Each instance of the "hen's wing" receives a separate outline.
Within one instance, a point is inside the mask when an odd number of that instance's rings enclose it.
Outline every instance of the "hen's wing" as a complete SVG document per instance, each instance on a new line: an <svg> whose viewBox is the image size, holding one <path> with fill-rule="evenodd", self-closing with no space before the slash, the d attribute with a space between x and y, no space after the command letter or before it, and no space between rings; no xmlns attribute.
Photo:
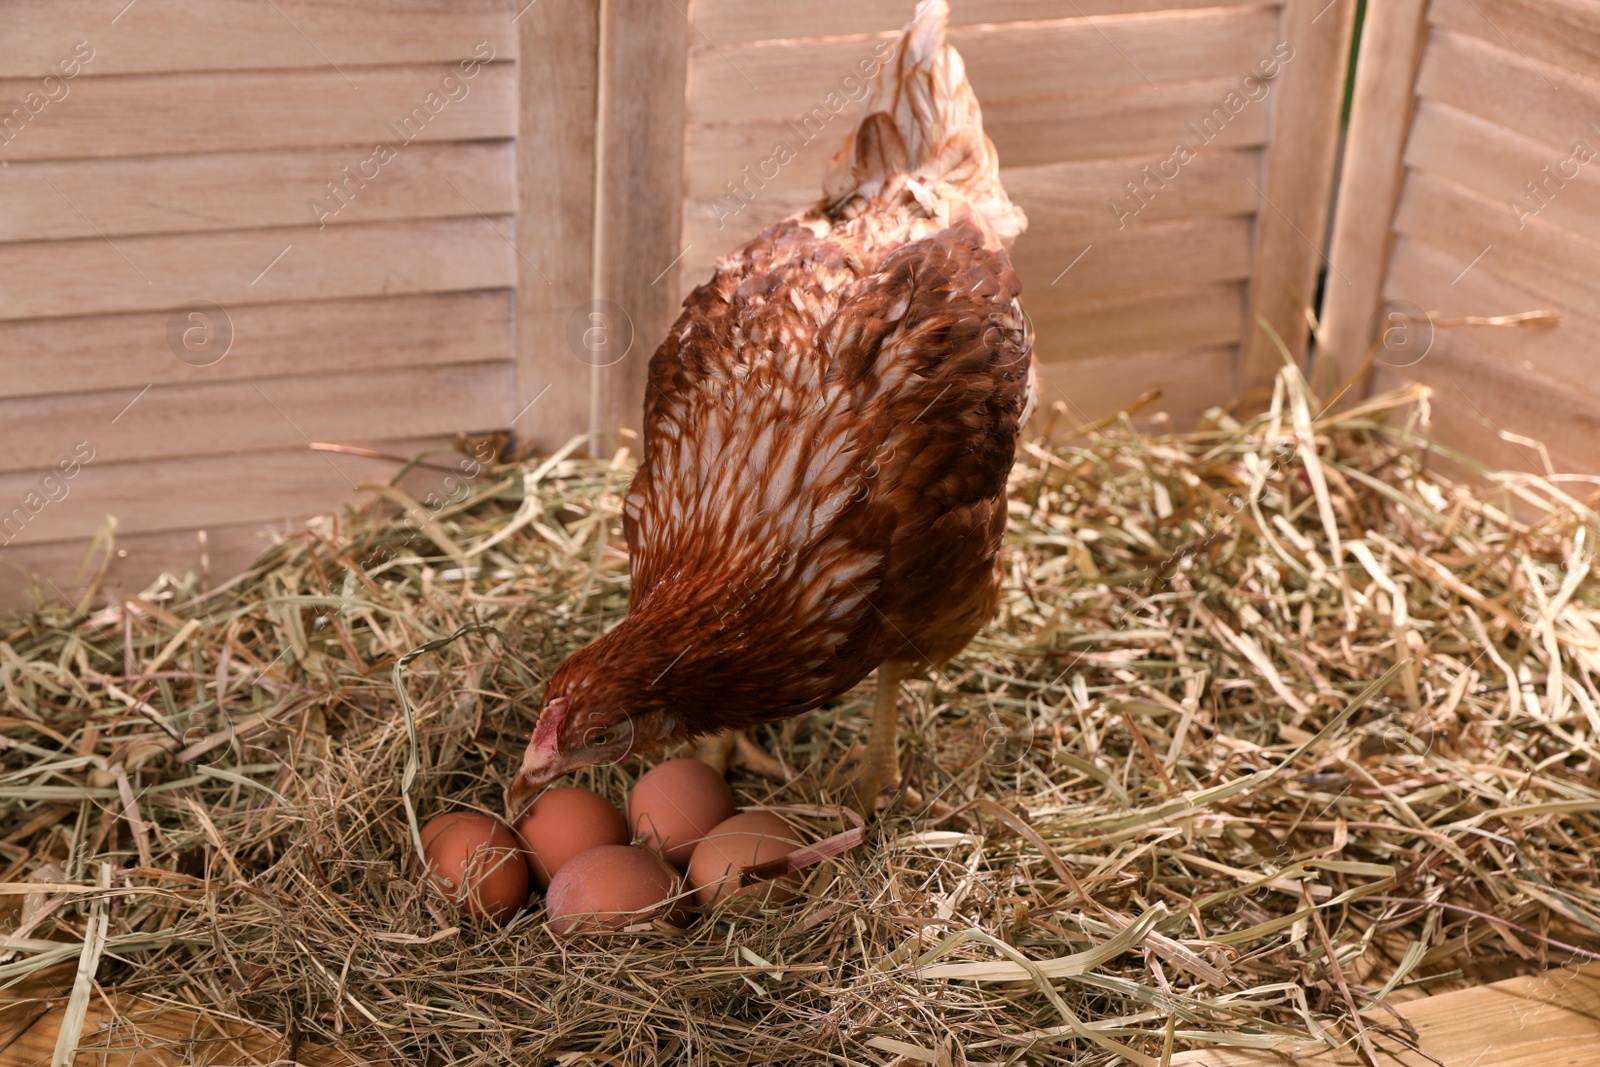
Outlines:
<svg viewBox="0 0 1600 1067"><path fill-rule="evenodd" d="M652 360L646 405L644 455L625 507L636 607L657 593L699 600L720 618L736 612L740 644L780 640L798 668L842 657L867 672L920 629L940 586L989 584L1004 514L1004 489L1019 426L1031 404L1031 341L1018 302L1019 282L988 227L966 220L893 250L874 247L872 219L860 219L833 230L818 220L780 222L721 263L716 277L689 296L684 313Z"/></svg>

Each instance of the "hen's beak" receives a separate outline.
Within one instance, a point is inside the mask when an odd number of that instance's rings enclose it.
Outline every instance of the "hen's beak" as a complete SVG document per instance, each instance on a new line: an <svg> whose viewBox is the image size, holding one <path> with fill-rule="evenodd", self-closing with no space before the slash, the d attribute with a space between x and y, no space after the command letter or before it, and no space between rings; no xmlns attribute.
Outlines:
<svg viewBox="0 0 1600 1067"><path fill-rule="evenodd" d="M506 792L506 808L507 820L514 826L525 816L536 796L548 785L566 772L566 768L560 765L525 762L514 777Z"/></svg>

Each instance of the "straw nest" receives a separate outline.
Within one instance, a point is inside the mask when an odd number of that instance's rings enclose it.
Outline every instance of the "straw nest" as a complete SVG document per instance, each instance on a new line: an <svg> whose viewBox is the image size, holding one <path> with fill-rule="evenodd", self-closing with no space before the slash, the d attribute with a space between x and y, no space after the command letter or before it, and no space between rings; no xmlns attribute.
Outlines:
<svg viewBox="0 0 1600 1067"><path fill-rule="evenodd" d="M1027 447L1014 473L1008 593L996 622L938 678L910 683L902 751L907 783L921 796L869 822L865 844L811 870L802 901L758 917L701 916L692 926L556 941L537 903L502 930L427 898L414 874L414 820L453 807L499 811L502 783L527 741L543 679L560 659L625 613L628 576L618 517L629 465L560 456L495 466L459 491L411 496L391 488L363 509L277 544L243 580L201 596L192 578L165 579L139 598L91 612L52 602L0 624L5 727L0 775L0 879L13 894L0 983L49 967L97 966L99 985L262 1023L373 1061L430 1063L1153 1063L1190 1044L1406 1043L1403 1000L1421 991L1584 959L1600 944L1600 607L1592 481L1489 472L1475 489L1441 476L1420 392L1326 414L1293 371L1283 373L1268 411L1243 423L1214 411L1197 432L1149 437L1127 420ZM757 736L796 772L787 785L736 771L741 803L790 806L819 837L839 830L835 770L867 730L867 688ZM587 783L620 801L640 765L592 771Z"/></svg>

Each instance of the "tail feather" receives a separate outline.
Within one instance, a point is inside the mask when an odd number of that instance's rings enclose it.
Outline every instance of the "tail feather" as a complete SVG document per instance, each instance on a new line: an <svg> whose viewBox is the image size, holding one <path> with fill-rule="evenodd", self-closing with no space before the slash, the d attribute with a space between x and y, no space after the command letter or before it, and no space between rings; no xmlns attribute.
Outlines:
<svg viewBox="0 0 1600 1067"><path fill-rule="evenodd" d="M997 152L983 130L981 108L967 78L960 54L944 40L949 11L947 0L921 0L897 47L894 58L880 69L867 91L861 120L831 161L823 185L829 205L837 207L857 195L873 198L899 174L932 189L934 196L953 193L987 217L1000 239L1008 244L1026 228L1026 216L1007 196L999 180ZM919 200L930 194L913 186Z"/></svg>

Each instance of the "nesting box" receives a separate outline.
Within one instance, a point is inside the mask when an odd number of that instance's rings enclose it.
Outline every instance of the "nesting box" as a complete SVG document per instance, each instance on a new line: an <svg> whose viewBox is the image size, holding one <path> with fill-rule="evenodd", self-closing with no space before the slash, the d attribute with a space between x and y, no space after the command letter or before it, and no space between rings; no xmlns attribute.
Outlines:
<svg viewBox="0 0 1600 1067"><path fill-rule="evenodd" d="M108 14L87 0L16 0L0 30L0 335L8 372L0 393L0 596L13 602L37 573L48 596L136 590L162 570L202 566L215 582L240 569L278 531L339 507L459 432L510 431L521 444L550 450L585 432L604 438L637 421L648 359L688 290L706 278L718 256L814 197L864 89L913 9L909 0L684 0L464 0L139 4ZM1326 237L1355 0L955 0L950 38L964 56L1011 193L1031 220L1014 250L1042 366L1048 420L1082 426L1141 400L1179 425L1269 379L1283 356L1303 357L1320 274L1330 278L1327 339L1340 367L1354 372L1382 302L1404 298L1441 317L1594 305L1586 261L1596 208L1580 180L1514 221L1495 184L1560 163L1596 90L1581 66L1596 40L1591 17L1566 0L1496 2L1495 21L1556 57L1528 63L1464 2L1396 2L1373 13L1329 270ZM1555 433L1563 453L1581 457L1596 400L1583 371L1595 324L1576 311L1555 331L1450 332L1415 369L1379 364L1378 386L1407 373L1446 385L1493 376L1492 422ZM425 511L475 471L476 461L446 452L409 471L401 488ZM1501 147L1487 171L1458 158L1479 134ZM1480 441L1475 422L1439 403L1446 430ZM1496 250L1451 285L1480 240ZM1535 126L1511 128L1522 107L1534 107Z"/></svg>

